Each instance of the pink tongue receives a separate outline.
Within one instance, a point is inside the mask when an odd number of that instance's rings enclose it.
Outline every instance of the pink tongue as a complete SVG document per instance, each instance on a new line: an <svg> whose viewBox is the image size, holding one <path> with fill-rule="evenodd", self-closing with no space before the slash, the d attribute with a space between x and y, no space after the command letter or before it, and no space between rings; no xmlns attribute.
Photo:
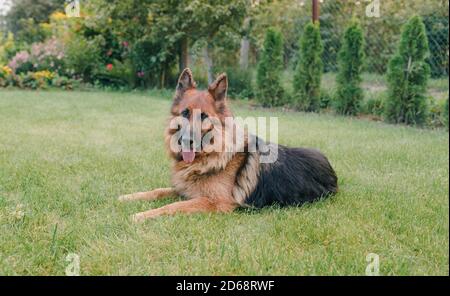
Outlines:
<svg viewBox="0 0 450 296"><path fill-rule="evenodd" d="M184 152L183 150L182 155L182 157L185 162L188 163L192 163L194 161L195 157L195 153L194 151L190 151Z"/></svg>

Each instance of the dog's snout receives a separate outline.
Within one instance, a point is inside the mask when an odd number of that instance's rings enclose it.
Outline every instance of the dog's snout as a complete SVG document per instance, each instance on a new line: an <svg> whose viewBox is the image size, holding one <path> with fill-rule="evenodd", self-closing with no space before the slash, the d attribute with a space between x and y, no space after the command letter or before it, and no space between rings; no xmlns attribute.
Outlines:
<svg viewBox="0 0 450 296"><path fill-rule="evenodd" d="M191 147L192 147L192 146L194 142L192 139L190 139L182 138L181 141L182 143L180 144L185 145Z"/></svg>

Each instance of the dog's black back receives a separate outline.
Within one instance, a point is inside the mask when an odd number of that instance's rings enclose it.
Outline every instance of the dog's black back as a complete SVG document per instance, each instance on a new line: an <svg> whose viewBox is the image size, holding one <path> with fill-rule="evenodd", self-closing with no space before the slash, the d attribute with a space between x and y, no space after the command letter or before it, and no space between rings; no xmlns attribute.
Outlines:
<svg viewBox="0 0 450 296"><path fill-rule="evenodd" d="M273 163L261 163L260 166L259 178L255 190L247 198L245 202L247 205L258 208L269 205L278 204L283 206L292 205L300 205L306 202L310 202L337 192L338 188L337 181L337 177L327 158L320 152L314 149L296 148L290 148L278 145L278 159Z"/></svg>

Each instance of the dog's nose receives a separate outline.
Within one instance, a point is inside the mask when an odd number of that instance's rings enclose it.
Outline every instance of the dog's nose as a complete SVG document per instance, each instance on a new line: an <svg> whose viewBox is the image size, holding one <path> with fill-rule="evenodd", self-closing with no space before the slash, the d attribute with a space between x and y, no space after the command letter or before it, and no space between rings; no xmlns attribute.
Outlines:
<svg viewBox="0 0 450 296"><path fill-rule="evenodd" d="M185 138L181 138L181 144L180 141L179 142L180 145L182 145L183 148L190 149L193 147L194 141L191 139Z"/></svg>

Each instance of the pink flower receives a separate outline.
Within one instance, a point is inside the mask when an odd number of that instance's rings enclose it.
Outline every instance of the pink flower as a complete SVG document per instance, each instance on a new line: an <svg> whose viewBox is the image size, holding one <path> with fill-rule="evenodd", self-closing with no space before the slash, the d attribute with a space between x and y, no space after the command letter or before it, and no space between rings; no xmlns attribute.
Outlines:
<svg viewBox="0 0 450 296"><path fill-rule="evenodd" d="M108 71L111 71L113 68L113 64L107 64L106 67Z"/></svg>
<svg viewBox="0 0 450 296"><path fill-rule="evenodd" d="M14 70L14 71L23 64L29 61L30 60L30 56L28 52L26 51L20 51L13 57L8 66Z"/></svg>
<svg viewBox="0 0 450 296"><path fill-rule="evenodd" d="M143 78L145 76L145 72L143 71L139 71L138 70L137 75L139 78Z"/></svg>
<svg viewBox="0 0 450 296"><path fill-rule="evenodd" d="M129 45L130 44L126 41L123 41L122 45L125 47L128 47Z"/></svg>

